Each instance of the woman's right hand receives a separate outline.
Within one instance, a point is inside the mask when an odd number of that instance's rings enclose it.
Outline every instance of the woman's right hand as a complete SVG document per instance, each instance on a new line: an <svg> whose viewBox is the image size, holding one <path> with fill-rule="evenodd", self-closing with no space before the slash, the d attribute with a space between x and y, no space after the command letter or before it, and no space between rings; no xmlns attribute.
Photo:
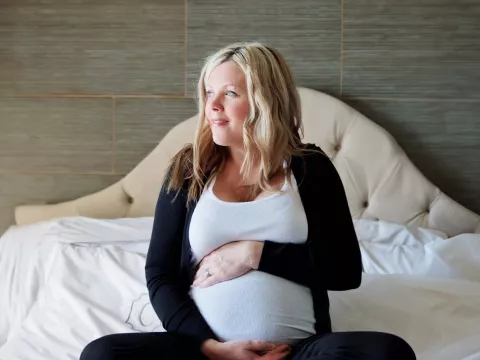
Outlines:
<svg viewBox="0 0 480 360"><path fill-rule="evenodd" d="M290 353L290 347L287 345L278 345L270 342L253 340L243 341L233 341L221 342L211 339L206 341L202 344L201 351L211 360L285 360Z"/></svg>

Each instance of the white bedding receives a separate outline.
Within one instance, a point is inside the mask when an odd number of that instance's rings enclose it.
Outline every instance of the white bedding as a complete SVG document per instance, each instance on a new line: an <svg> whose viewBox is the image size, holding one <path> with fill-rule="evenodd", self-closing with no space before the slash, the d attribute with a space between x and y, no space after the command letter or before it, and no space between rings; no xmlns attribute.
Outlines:
<svg viewBox="0 0 480 360"><path fill-rule="evenodd" d="M162 331L161 325L149 302L144 279L144 262L153 218L97 220L78 217L53 220L27 226L13 227L0 239L0 310L0 360L54 360L77 359L84 345L95 338L109 333L137 331ZM346 292L331 292L331 313L334 330L373 330L390 332L405 338L413 347L419 359L471 360L480 359L480 235L466 234L448 240L444 234L392 224L356 219L355 224L361 247L366 274L359 289Z"/></svg>
<svg viewBox="0 0 480 360"><path fill-rule="evenodd" d="M60 242L81 245L101 246L105 248L119 248L123 250L142 254L146 254L154 218L146 218L111 220L99 220L79 217L52 220L18 227L12 226L0 239L0 347L4 344L8 335L21 325L43 288L51 266L55 257L52 253L56 244ZM96 260L86 259L92 262Z"/></svg>

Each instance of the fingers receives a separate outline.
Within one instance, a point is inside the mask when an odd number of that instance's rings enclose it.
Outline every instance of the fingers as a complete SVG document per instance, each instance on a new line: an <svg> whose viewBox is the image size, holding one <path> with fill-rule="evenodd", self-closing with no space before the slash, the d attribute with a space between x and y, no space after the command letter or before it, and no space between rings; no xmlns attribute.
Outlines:
<svg viewBox="0 0 480 360"><path fill-rule="evenodd" d="M212 286L223 281L225 281L220 277L216 275L211 275L213 276L207 277L199 281L193 283L194 286L201 288L205 288L211 286Z"/></svg>
<svg viewBox="0 0 480 360"><path fill-rule="evenodd" d="M205 288L226 280L224 272L220 269L214 266L212 267L206 267L206 266L199 269L196 274L195 279L192 285L196 287Z"/></svg>
<svg viewBox="0 0 480 360"><path fill-rule="evenodd" d="M271 351L268 352L260 357L263 360L282 360L287 359L291 352L291 350L290 346L283 344L285 345L280 345Z"/></svg>
<svg viewBox="0 0 480 360"><path fill-rule="evenodd" d="M195 282L199 283L203 281L209 277L208 273L209 271L211 275L212 273L213 265L210 260L209 255L206 255L200 263L194 277L194 281L193 285L196 286Z"/></svg>
<svg viewBox="0 0 480 360"><path fill-rule="evenodd" d="M215 276L208 276L205 272L205 275L199 275L197 279L197 280L194 281L192 285L194 286L201 287L206 287L201 285L206 281L210 280Z"/></svg>
<svg viewBox="0 0 480 360"><path fill-rule="evenodd" d="M205 272L206 269L209 268L209 256L211 255L206 255L200 262L198 265L198 267L194 278L197 279L197 278L201 278L204 276Z"/></svg>
<svg viewBox="0 0 480 360"><path fill-rule="evenodd" d="M265 352L274 350L277 346L275 343L259 340L251 340L246 342L245 349L252 351L259 352Z"/></svg>
<svg viewBox="0 0 480 360"><path fill-rule="evenodd" d="M290 346L286 344L280 344L282 345L278 345L270 352L273 353L280 352L289 351L291 350Z"/></svg>
<svg viewBox="0 0 480 360"><path fill-rule="evenodd" d="M287 360L291 353L290 351L284 351L286 352L276 353L268 353L262 356L260 356L259 360Z"/></svg>
<svg viewBox="0 0 480 360"><path fill-rule="evenodd" d="M193 286L202 288L207 287L242 276L253 269L246 267L242 262L230 262L225 260L221 257L213 257L203 262L197 271L194 279ZM209 273L212 276L208 276Z"/></svg>
<svg viewBox="0 0 480 360"><path fill-rule="evenodd" d="M235 277L230 274L229 271L225 271L225 264L220 263L218 259L214 258L210 258L208 262L204 262L197 272L195 281L193 282L193 286L204 288L217 284L224 281L229 280Z"/></svg>
<svg viewBox="0 0 480 360"><path fill-rule="evenodd" d="M225 273L220 269L216 268L209 268L209 271L211 275L209 276L207 272L205 271L203 277L202 274L198 274L198 278L194 281L192 285L196 287L203 288L209 287L229 279Z"/></svg>

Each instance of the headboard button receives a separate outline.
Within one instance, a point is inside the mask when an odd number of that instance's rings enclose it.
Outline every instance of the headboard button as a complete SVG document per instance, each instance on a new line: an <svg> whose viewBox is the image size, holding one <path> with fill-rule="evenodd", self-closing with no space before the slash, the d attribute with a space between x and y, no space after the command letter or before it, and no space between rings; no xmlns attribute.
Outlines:
<svg viewBox="0 0 480 360"><path fill-rule="evenodd" d="M134 200L133 197L129 196L127 200L129 204L133 204Z"/></svg>

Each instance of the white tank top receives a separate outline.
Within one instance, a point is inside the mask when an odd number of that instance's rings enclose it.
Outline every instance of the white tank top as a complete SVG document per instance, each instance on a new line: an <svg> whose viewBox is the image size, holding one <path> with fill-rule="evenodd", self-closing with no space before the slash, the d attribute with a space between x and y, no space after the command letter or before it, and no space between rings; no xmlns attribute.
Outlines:
<svg viewBox="0 0 480 360"><path fill-rule="evenodd" d="M251 271L240 277L203 289L192 287L190 294L206 321L218 337L223 341L234 340L262 340L292 344L315 333L314 328L315 323L312 298L310 289L282 278L259 271ZM217 248L232 241L245 240L254 240L261 241L268 240L280 243L305 243L308 233L308 224L295 179L292 173L290 185L286 180L281 191L255 201L247 202L228 202L220 200L213 192L214 180L205 190L199 200L192 216L189 232L190 242L196 265L206 255Z"/></svg>

